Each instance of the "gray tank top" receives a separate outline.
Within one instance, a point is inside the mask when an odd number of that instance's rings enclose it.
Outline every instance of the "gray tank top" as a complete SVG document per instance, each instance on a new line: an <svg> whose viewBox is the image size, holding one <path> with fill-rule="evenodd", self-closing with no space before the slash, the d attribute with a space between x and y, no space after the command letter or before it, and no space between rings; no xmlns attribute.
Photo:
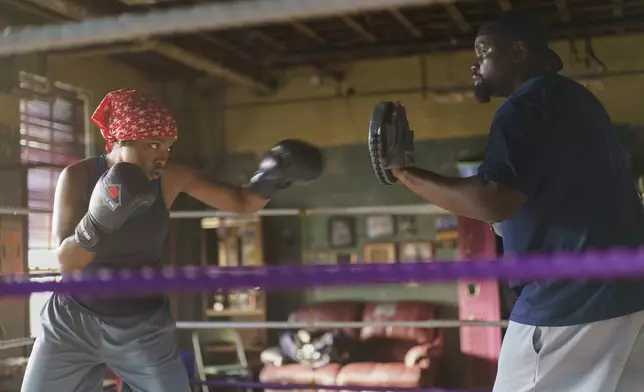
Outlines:
<svg viewBox="0 0 644 392"><path fill-rule="evenodd" d="M164 245L169 226L169 214L164 199L160 180L154 180L155 190L157 194L156 201L150 206L137 209L127 221L114 233L105 239L92 262L85 269L90 271L102 268L125 268L137 270L143 267L162 267ZM131 295L87 296L75 294L67 297L95 315L113 317L125 317L138 315L156 310L165 303L165 297L161 295ZM88 184L88 191L90 195L101 175L107 171L107 164L105 154L97 157L94 173Z"/></svg>

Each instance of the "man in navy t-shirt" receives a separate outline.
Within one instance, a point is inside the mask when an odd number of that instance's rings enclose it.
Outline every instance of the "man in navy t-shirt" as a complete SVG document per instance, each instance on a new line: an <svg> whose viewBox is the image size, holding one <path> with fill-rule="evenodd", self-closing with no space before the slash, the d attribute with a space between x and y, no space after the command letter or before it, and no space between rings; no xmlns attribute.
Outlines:
<svg viewBox="0 0 644 392"><path fill-rule="evenodd" d="M567 251L579 252L616 247L636 247L644 244L644 211L626 155L616 136L610 117L596 97L580 84L558 74L563 65L558 55L548 47L546 29L526 14L509 11L481 27L475 42L477 61L472 68L477 100L488 103L492 97L505 97L492 122L485 158L476 177L450 178L416 168L397 168L392 171L400 181L424 199L456 214L493 223L496 233L502 236L505 252L517 253ZM644 280L617 281L531 282L510 282L518 296L504 340L494 391L591 392L640 391L644 386Z"/></svg>

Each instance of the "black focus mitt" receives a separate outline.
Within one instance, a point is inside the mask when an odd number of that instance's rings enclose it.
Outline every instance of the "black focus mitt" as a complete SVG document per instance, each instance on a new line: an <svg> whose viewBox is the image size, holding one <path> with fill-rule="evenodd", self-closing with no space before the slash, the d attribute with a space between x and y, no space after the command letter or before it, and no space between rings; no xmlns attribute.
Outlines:
<svg viewBox="0 0 644 392"><path fill-rule="evenodd" d="M368 144L373 170L378 181L384 185L392 185L398 181L390 170L414 166L414 134L409 125L404 107L396 102L380 102L374 107L370 122Z"/></svg>

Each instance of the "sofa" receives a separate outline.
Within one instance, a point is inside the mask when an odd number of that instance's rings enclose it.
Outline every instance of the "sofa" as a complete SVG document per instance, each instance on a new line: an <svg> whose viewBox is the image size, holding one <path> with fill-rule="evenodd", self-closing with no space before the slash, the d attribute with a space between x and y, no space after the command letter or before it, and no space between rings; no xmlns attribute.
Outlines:
<svg viewBox="0 0 644 392"><path fill-rule="evenodd" d="M331 363L316 369L297 363L284 364L276 363L266 363L259 374L260 381L266 383L310 384L345 386L365 386L411 388L429 388L439 385L440 366L443 353L443 330L436 328L426 328L379 326L368 326L361 328L350 328L343 330L345 336L351 340L349 359L343 363ZM299 309L290 316L289 321L314 323L335 321L340 322L362 321L367 322L416 321L436 319L437 306L430 303L411 301L379 303L369 303L337 301L312 304Z"/></svg>

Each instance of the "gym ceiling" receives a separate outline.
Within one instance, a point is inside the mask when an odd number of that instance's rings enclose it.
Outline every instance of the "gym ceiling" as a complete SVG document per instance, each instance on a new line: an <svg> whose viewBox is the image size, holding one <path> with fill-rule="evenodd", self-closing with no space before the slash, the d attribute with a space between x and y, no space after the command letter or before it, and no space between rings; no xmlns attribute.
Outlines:
<svg viewBox="0 0 644 392"><path fill-rule="evenodd" d="M71 56L111 56L143 71L153 79L164 80L188 77L232 73L249 85L265 90L274 87L278 75L285 69L302 66L312 66L329 77L342 80L344 67L355 60L384 58L451 51L471 48L474 36L480 25L501 11L515 8L532 10L544 16L551 27L551 39L579 40L600 36L633 34L644 31L644 0L462 0L414 7L405 7L358 14L341 14L318 19L294 20L287 23L272 24L227 30L207 31L170 36L155 37L155 46L145 42L120 43L116 45L95 46L45 54ZM13 26L45 24L119 14L125 12L146 12L153 9L191 6L208 0L0 0L0 12Z"/></svg>

